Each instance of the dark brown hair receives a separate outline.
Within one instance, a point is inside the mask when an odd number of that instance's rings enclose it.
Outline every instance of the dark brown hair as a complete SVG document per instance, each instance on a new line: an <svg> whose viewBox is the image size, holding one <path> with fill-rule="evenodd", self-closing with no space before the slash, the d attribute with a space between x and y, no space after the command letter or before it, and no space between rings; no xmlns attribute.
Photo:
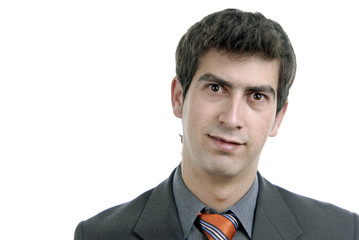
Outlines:
<svg viewBox="0 0 359 240"><path fill-rule="evenodd" d="M277 113L284 107L289 93L289 89L294 81L296 69L296 59L294 51L287 35L278 23L266 18L260 13L245 12L237 9L227 9L209 15L193 25L181 39L177 47L176 54L176 73L183 88L183 99L185 99L186 94L202 57L211 49L215 49L230 54L247 55L257 55L269 59L280 59L280 67L277 92L278 96L277 101Z"/></svg>

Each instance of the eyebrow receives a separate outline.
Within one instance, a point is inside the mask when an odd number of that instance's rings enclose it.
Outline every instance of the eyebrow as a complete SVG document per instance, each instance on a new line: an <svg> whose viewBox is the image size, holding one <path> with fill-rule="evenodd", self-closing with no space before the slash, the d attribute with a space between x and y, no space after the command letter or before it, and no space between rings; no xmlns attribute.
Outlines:
<svg viewBox="0 0 359 240"><path fill-rule="evenodd" d="M232 89L234 88L233 84L219 77L209 73L206 73L199 78L198 82L214 82L226 87Z"/></svg>
<svg viewBox="0 0 359 240"><path fill-rule="evenodd" d="M271 95L272 95L273 98L275 98L276 94L274 89L271 86L267 85L262 85L258 86L248 87L246 89L247 92L260 93L265 93Z"/></svg>
<svg viewBox="0 0 359 240"><path fill-rule="evenodd" d="M235 87L232 83L225 80L215 75L208 73L207 73L203 75L198 79L198 82L207 82L216 83L230 89L234 89ZM247 92L251 92L266 93L273 96L275 99L276 93L272 86L268 85L259 85L257 86L249 86L245 87L245 91Z"/></svg>

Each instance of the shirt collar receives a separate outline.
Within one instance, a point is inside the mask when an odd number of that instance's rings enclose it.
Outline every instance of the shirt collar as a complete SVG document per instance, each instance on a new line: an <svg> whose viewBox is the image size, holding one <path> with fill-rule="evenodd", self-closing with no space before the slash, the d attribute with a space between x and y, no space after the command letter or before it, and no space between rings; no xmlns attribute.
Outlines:
<svg viewBox="0 0 359 240"><path fill-rule="evenodd" d="M206 207L187 187L184 182L182 178L181 169L181 164L176 170L173 181L173 191L176 204L183 232L186 238L197 217L199 212ZM258 177L256 176L255 180L248 192L236 203L231 207L224 212L232 211L237 217L243 226L248 235L251 237L252 235L253 222L257 199L259 186L258 181Z"/></svg>
<svg viewBox="0 0 359 240"><path fill-rule="evenodd" d="M186 238L198 215L198 213L206 206L200 201L199 201L197 197L193 195L191 191L187 187L183 181L181 171L181 164L176 170L173 180L173 191L176 204L178 211L179 217L182 227L183 232L186 240Z"/></svg>
<svg viewBox="0 0 359 240"><path fill-rule="evenodd" d="M258 179L257 175L251 187L247 193L235 204L227 210L230 210L235 214L242 224L249 237L252 237L252 233L254 216L257 200L259 185Z"/></svg>

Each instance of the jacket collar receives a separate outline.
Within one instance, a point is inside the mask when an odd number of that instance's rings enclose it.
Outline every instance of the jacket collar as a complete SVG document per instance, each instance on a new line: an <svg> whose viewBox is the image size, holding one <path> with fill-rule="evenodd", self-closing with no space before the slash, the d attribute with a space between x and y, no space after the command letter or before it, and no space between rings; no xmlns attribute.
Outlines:
<svg viewBox="0 0 359 240"><path fill-rule="evenodd" d="M302 232L298 224L284 200L278 191L277 187L273 185L265 179L258 173L259 185L259 193L258 197L254 223L253 235L253 239L257 240L266 239L276 240L277 239L283 239L290 240L297 239Z"/></svg>
<svg viewBox="0 0 359 240"><path fill-rule="evenodd" d="M252 239L257 240L265 240L269 239L274 240L279 239L292 240L297 239L302 232L298 224L281 195L276 187L266 180L258 173L259 187L259 191L255 216L254 221L253 234ZM135 233L145 240L178 239L184 238L172 190L173 177L175 172L174 170L169 178L154 189L134 229Z"/></svg>
<svg viewBox="0 0 359 240"><path fill-rule="evenodd" d="M155 240L166 239L183 239L183 234L177 211L177 210L172 190L173 177L175 171L173 171L170 177L155 188L152 193L134 229L135 233L136 233L142 238L146 240L157 239Z"/></svg>

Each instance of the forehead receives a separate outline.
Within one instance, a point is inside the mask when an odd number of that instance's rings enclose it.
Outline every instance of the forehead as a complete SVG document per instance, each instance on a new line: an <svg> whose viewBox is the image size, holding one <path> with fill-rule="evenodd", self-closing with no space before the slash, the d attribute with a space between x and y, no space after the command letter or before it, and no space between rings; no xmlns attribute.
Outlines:
<svg viewBox="0 0 359 240"><path fill-rule="evenodd" d="M236 87L244 87L260 85L270 85L273 89L277 90L278 84L280 64L279 59L269 59L262 57L259 55L243 55L223 53L215 50L211 50L201 58L199 65L192 80L198 84L199 79L206 74L211 74L219 77L229 82Z"/></svg>

